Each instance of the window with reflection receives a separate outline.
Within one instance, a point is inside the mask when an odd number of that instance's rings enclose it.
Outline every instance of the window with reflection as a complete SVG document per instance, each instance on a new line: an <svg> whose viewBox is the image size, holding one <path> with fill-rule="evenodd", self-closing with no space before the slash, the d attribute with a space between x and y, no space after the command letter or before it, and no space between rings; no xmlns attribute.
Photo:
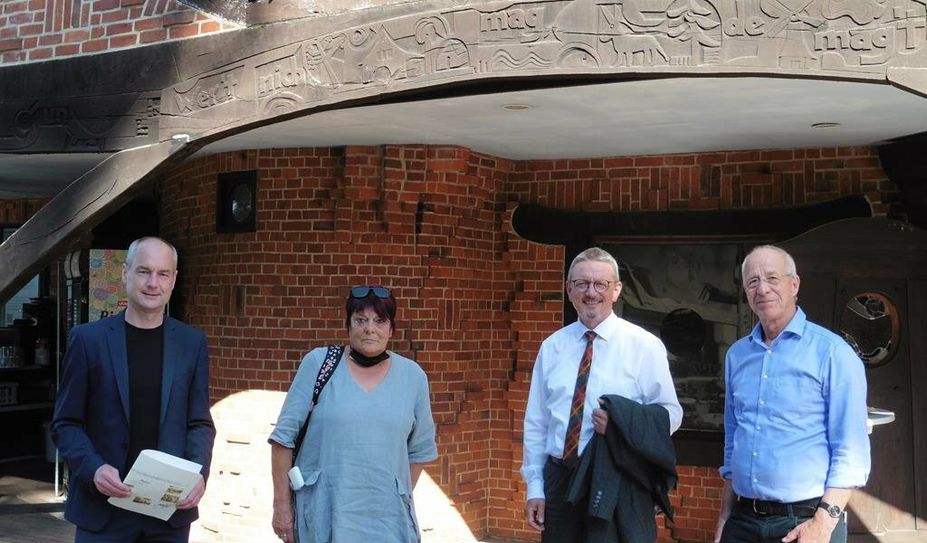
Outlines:
<svg viewBox="0 0 927 543"><path fill-rule="evenodd" d="M23 304L40 295L40 282L38 274L30 280L20 291L13 295L10 299L0 302L0 317L2 320L0 327L12 326L14 320L23 318L22 308ZM0 236L0 244L4 241L16 231L17 227L3 227Z"/></svg>
<svg viewBox="0 0 927 543"><path fill-rule="evenodd" d="M842 310L840 321L840 334L854 349L868 367L876 367L889 363L897 348L899 339L900 321L896 306L886 295L876 292L862 292L851 297Z"/></svg>
<svg viewBox="0 0 927 543"><path fill-rule="evenodd" d="M679 400L684 410L683 429L704 432L723 432L724 392L724 358L729 346L750 331L754 318L743 296L739 268L746 248L739 244L688 244L676 243L642 244L615 242L600 245L618 259L623 289L615 308L617 314L657 335L667 348L670 367Z"/></svg>

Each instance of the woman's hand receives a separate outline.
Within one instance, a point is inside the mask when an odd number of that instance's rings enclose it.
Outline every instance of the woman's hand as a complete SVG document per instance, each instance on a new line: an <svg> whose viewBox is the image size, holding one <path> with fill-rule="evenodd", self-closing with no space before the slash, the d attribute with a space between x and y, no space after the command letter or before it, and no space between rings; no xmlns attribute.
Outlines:
<svg viewBox="0 0 927 543"><path fill-rule="evenodd" d="M287 543L296 543L296 538L294 532L294 513L291 492L287 473L291 467L293 456L293 450L274 441L271 441L271 472L273 484L273 512L272 525L274 532L278 538Z"/></svg>
<svg viewBox="0 0 927 543"><path fill-rule="evenodd" d="M280 540L286 543L296 543L294 531L294 515L292 503L288 500L284 501L275 501L273 505L273 512L272 525L274 532Z"/></svg>

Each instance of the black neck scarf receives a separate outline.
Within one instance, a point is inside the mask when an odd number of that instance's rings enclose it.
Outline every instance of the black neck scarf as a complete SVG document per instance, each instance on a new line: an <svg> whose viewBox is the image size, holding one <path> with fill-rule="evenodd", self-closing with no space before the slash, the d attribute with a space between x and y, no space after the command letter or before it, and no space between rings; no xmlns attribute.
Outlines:
<svg viewBox="0 0 927 543"><path fill-rule="evenodd" d="M372 367L387 359L390 356L387 351L381 352L380 354L370 357L364 355L352 349L349 355L352 360L359 365L366 368Z"/></svg>

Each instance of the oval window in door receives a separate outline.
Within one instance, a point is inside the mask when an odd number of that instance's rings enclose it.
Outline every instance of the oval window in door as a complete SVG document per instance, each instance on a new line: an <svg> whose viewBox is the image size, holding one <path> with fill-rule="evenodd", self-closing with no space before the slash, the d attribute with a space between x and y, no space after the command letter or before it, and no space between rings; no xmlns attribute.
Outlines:
<svg viewBox="0 0 927 543"><path fill-rule="evenodd" d="M897 308L887 296L876 292L862 292L851 297L844 307L840 321L840 331L842 336L856 351L867 367L877 367L885 364L891 359L898 347L900 324Z"/></svg>

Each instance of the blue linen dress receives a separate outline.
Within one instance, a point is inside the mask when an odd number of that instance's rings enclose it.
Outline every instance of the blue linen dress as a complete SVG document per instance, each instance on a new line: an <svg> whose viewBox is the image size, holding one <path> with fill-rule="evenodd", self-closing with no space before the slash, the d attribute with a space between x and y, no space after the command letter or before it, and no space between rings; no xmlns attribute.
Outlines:
<svg viewBox="0 0 927 543"><path fill-rule="evenodd" d="M391 352L391 366L379 386L366 392L352 377L348 367L346 348L341 361L322 393L311 417L304 443L297 458L306 486L296 492L295 529L299 543L357 543L362 542L419 543L420 537L412 499L412 487L409 464L427 462L436 458L435 430L430 407L427 376L414 361ZM296 436L307 414L316 377L326 354L326 347L313 350L305 356L289 391L270 439L288 447L294 447Z"/></svg>

